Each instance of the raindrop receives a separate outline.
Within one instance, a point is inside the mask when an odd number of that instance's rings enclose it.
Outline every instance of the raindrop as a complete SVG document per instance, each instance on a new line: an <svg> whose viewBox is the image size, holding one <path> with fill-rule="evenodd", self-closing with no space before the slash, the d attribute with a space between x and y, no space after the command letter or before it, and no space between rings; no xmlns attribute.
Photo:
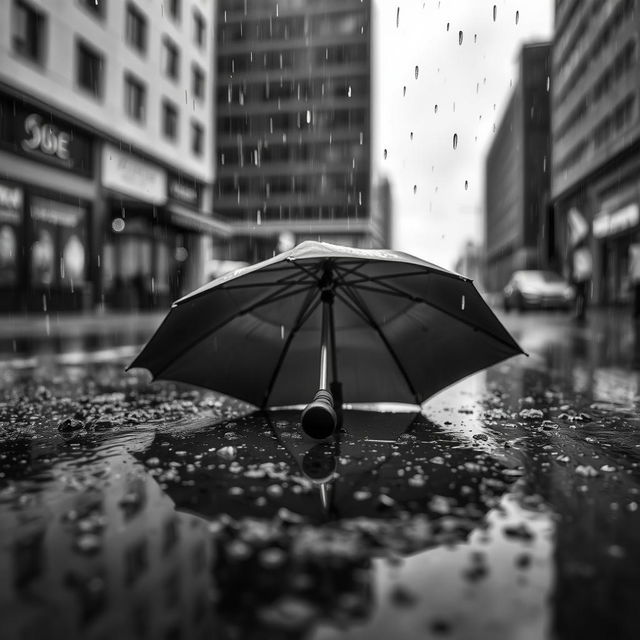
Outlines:
<svg viewBox="0 0 640 640"><path fill-rule="evenodd" d="M494 23L496 21L497 13L497 6L495 5L493 5L493 19Z"/></svg>
<svg viewBox="0 0 640 640"><path fill-rule="evenodd" d="M464 31L460 30L458 35L459 45L462 45L463 41L463 32Z"/></svg>
<svg viewBox="0 0 640 640"><path fill-rule="evenodd" d="M281 325L280 330L281 336L281 340L284 340L285 334L285 329L284 325Z"/></svg>
<svg viewBox="0 0 640 640"><path fill-rule="evenodd" d="M465 180L464 187L466 192L467 189L468 191L468 180Z"/></svg>
<svg viewBox="0 0 640 640"><path fill-rule="evenodd" d="M387 149L384 149L384 159L386 159L388 154Z"/></svg>
<svg viewBox="0 0 640 640"><path fill-rule="evenodd" d="M415 67L415 79L418 79L419 73L419 67L417 64Z"/></svg>
<svg viewBox="0 0 640 640"><path fill-rule="evenodd" d="M406 86L404 86L403 89L403 97L406 96Z"/></svg>
<svg viewBox="0 0 640 640"><path fill-rule="evenodd" d="M450 29L450 23L447 23L446 28L447 33Z"/></svg>
<svg viewBox="0 0 640 640"><path fill-rule="evenodd" d="M461 310L464 310L465 308L465 295L462 295L461 302Z"/></svg>
<svg viewBox="0 0 640 640"><path fill-rule="evenodd" d="M410 132L410 140L413 140L413 134L414 136L413 132Z"/></svg>
<svg viewBox="0 0 640 640"><path fill-rule="evenodd" d="M261 214L260 210L258 210L256 216L257 214L256 223L257 221L257 225L261 225L262 221L261 218Z"/></svg>
<svg viewBox="0 0 640 640"><path fill-rule="evenodd" d="M477 41L477 34L474 34L474 43L478 42Z"/></svg>
<svg viewBox="0 0 640 640"><path fill-rule="evenodd" d="M436 103L434 106L434 113L437 113L438 111L438 106Z"/></svg>
<svg viewBox="0 0 640 640"><path fill-rule="evenodd" d="M398 29L399 25L399 21L400 7L397 8L396 19L396 26Z"/></svg>
<svg viewBox="0 0 640 640"><path fill-rule="evenodd" d="M550 76L547 76L546 83L546 89L548 93L550 89Z"/></svg>
<svg viewBox="0 0 640 640"><path fill-rule="evenodd" d="M414 185L413 187L413 191L414 195L416 194L417 190L417 185Z"/></svg>
<svg viewBox="0 0 640 640"><path fill-rule="evenodd" d="M453 148L454 150L457 149L458 141L458 137L457 133L454 133L453 138Z"/></svg>
<svg viewBox="0 0 640 640"><path fill-rule="evenodd" d="M515 18L515 24L517 25L519 22L519 11L516 11Z"/></svg>

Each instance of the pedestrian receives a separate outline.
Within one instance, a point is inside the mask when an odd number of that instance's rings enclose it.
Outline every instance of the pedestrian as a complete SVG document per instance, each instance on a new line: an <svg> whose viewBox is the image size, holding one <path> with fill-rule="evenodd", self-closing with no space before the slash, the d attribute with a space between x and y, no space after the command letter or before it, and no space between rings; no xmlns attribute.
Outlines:
<svg viewBox="0 0 640 640"><path fill-rule="evenodd" d="M585 320L587 310L589 289L591 281L593 266L591 253L584 240L575 247L573 252L572 269L572 277L576 293L576 312L575 316L576 320L581 322Z"/></svg>
<svg viewBox="0 0 640 640"><path fill-rule="evenodd" d="M637 234L634 242L629 245L629 280L633 298L633 316L636 321L640 320L640 234Z"/></svg>

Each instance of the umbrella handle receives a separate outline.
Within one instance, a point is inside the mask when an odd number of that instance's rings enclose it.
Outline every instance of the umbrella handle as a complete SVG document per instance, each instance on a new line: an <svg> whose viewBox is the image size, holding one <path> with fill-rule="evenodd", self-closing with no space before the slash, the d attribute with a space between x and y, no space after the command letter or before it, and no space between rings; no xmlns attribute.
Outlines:
<svg viewBox="0 0 640 640"><path fill-rule="evenodd" d="M314 439L321 440L327 438L332 435L336 427L337 422L337 418L331 393L325 389L319 389L314 398L305 408L302 412L301 417L301 423L303 431L309 436Z"/></svg>

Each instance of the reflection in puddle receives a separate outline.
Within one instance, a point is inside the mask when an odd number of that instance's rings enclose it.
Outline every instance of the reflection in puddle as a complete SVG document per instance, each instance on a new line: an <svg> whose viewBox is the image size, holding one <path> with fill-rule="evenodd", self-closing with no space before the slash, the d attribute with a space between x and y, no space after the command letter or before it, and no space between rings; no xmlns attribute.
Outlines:
<svg viewBox="0 0 640 640"><path fill-rule="evenodd" d="M314 630L318 637L367 630L367 637L389 637L379 617L391 606L394 618L421 638L436 610L423 606L445 583L471 617L478 604L469 594L479 592L486 581L481 548L494 538L496 558L486 557L493 564L508 551L491 530L496 517L505 526L504 496L513 491L521 473L517 460L479 450L420 416L349 412L341 439L332 443L315 444L299 437L296 413L251 416L198 428L163 433L142 429L86 439L53 437L33 443L17 444L0 486L0 571L3 576L2 602L10 607L9 629L20 637L33 636L56 615L55 638L112 637L265 637L260 633L300 637ZM445 580L438 560L418 581L412 571L437 553L461 570ZM522 509L514 505L516 526L530 527ZM442 612L439 623L459 624L452 611ZM429 583L429 573L438 578L438 590Z"/></svg>

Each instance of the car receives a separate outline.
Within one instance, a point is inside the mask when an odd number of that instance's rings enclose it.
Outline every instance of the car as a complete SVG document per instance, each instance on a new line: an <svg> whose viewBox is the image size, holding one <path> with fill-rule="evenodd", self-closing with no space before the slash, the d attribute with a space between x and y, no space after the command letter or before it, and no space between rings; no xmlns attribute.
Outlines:
<svg viewBox="0 0 640 640"><path fill-rule="evenodd" d="M574 306L575 293L573 288L565 279L555 272L547 270L517 270L513 274L503 291L503 304L505 311L509 311L513 308L523 311L527 309L558 309L569 310Z"/></svg>

